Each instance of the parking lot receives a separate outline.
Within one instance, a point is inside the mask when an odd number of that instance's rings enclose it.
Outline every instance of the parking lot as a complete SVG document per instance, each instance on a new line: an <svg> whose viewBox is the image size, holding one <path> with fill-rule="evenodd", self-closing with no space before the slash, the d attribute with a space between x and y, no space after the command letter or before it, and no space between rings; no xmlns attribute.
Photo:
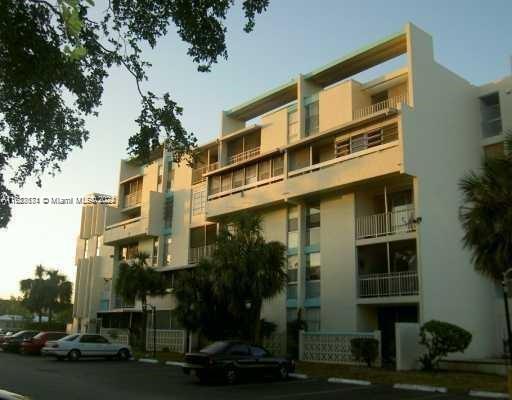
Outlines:
<svg viewBox="0 0 512 400"><path fill-rule="evenodd" d="M340 399L352 400L367 399L471 399L465 394L445 394L398 390L382 385L361 386L329 383L321 379L292 380L281 382L271 380L241 383L233 386L198 384L195 379L184 375L179 367L149 364L132 361L127 362L96 360L82 360L78 362L59 361L35 356L21 356L17 354L0 353L0 388L28 396L35 400L66 399L87 400L116 399L130 400L135 399L207 399L211 400L222 399L284 399L288 400L311 399L323 399L327 400Z"/></svg>

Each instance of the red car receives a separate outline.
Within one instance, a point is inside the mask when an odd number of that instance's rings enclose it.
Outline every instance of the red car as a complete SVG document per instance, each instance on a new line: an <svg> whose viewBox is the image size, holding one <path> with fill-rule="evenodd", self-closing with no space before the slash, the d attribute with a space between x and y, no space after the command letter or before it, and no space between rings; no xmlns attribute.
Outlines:
<svg viewBox="0 0 512 400"><path fill-rule="evenodd" d="M32 338L24 340L21 344L20 352L23 354L40 354L41 349L44 347L47 341L53 341L58 340L68 335L67 333L63 332L43 332L45 331L39 333Z"/></svg>

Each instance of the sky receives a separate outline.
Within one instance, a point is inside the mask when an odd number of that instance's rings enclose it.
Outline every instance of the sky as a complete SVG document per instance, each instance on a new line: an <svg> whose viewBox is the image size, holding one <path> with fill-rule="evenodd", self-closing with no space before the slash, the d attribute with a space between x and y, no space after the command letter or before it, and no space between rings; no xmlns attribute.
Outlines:
<svg viewBox="0 0 512 400"><path fill-rule="evenodd" d="M160 41L157 48L144 54L154 64L149 73L150 80L144 87L158 93L169 91L173 99L185 109L182 121L185 128L194 133L201 143L216 138L220 127L220 113L289 80L393 33L400 31L409 20L433 36L435 57L438 62L476 85L499 79L511 73L512 39L512 0L386 0L316 0L271 0L267 12L257 17L255 30L249 34L244 33L240 0L236 0L237 6L229 13L227 21L227 43L229 58L216 64L210 73L200 73L186 53L187 45L180 41L172 28L168 36ZM62 172L55 177L45 177L42 189L31 183L16 191L23 197L79 197L91 192L114 193L118 180L120 159L125 158L128 138L136 131L134 120L139 112L139 100L134 83L127 73L115 68L106 81L103 101L98 118L89 118L86 124L92 136L82 149L76 149L62 165ZM49 268L57 268L74 282L75 274L74 256L80 221L80 205L15 205L10 223L6 229L0 229L0 269L0 298L19 294L19 281L32 275L36 265L41 264Z"/></svg>

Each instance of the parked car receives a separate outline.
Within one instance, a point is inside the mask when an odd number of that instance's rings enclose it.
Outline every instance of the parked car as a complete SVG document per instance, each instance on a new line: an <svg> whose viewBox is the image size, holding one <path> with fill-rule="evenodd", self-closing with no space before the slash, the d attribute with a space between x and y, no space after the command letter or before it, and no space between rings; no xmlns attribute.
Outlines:
<svg viewBox="0 0 512 400"><path fill-rule="evenodd" d="M20 331L20 329L10 329L12 330L7 330L3 332L5 333L0 334L0 345L9 337Z"/></svg>
<svg viewBox="0 0 512 400"><path fill-rule="evenodd" d="M121 360L128 360L131 356L131 349L129 345L115 343L111 343L106 337L96 334L73 334L64 337L56 341L48 341L41 351L44 356L55 356L58 360L68 359L72 361L76 361L83 357L103 357L108 359L116 357Z"/></svg>
<svg viewBox="0 0 512 400"><path fill-rule="evenodd" d="M29 339L33 337L39 333L39 331L24 330L14 334L5 338L2 344L2 348L4 351L19 352L22 343L25 339Z"/></svg>
<svg viewBox="0 0 512 400"><path fill-rule="evenodd" d="M40 332L32 338L25 339L21 344L20 352L23 354L40 354L42 348L46 345L47 341L54 341L62 338L68 335L67 333L63 332Z"/></svg>
<svg viewBox="0 0 512 400"><path fill-rule="evenodd" d="M0 400L29 400L29 398L25 396L14 393L4 390L0 389Z"/></svg>
<svg viewBox="0 0 512 400"><path fill-rule="evenodd" d="M183 373L190 375L194 375L201 381L205 381L217 378L223 379L230 384L235 383L239 378L246 377L253 377L267 375L276 376L281 379L286 379L289 373L294 371L295 367L294 361L288 358L272 356L267 350L260 346L252 345L237 341L217 341L204 348L197 353L187 353L185 356L185 364L183 367Z"/></svg>

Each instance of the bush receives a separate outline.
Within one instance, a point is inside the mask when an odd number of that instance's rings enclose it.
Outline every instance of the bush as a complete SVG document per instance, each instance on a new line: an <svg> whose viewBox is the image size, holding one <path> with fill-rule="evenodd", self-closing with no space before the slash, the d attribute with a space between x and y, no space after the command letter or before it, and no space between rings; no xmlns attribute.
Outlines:
<svg viewBox="0 0 512 400"><path fill-rule="evenodd" d="M426 347L427 352L419 358L424 370L432 370L437 368L440 360L449 353L458 352L464 352L471 342L473 336L468 331L455 325L445 322L435 320L431 320L423 325L420 330L420 343Z"/></svg>
<svg viewBox="0 0 512 400"><path fill-rule="evenodd" d="M356 361L362 362L366 363L368 367L371 367L373 362L377 359L379 352L379 340L372 338L355 338L351 340L351 349L352 355Z"/></svg>

